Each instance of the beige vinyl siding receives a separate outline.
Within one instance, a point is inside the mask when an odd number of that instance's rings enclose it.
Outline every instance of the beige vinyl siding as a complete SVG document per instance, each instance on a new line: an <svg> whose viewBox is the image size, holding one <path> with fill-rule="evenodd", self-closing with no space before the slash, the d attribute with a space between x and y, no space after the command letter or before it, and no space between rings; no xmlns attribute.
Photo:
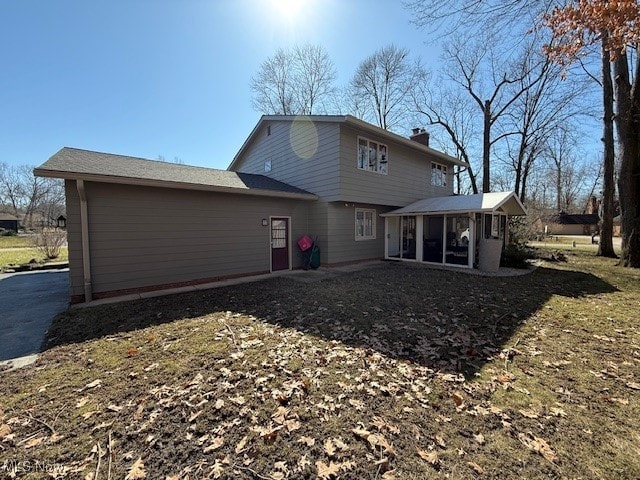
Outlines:
<svg viewBox="0 0 640 480"><path fill-rule="evenodd" d="M427 154L393 142L386 138L373 136L368 133L358 131L350 127L343 125L341 129L340 140L340 196L338 200L349 202L358 202L401 207L423 198L449 195L453 193L453 182L451 176L454 166L439 159L432 158ZM357 165L357 148L358 136L378 142L386 144L388 148L388 171L386 175L359 169ZM447 187L436 187L431 185L431 164L432 160L447 166L448 174Z"/></svg>
<svg viewBox="0 0 640 480"><path fill-rule="evenodd" d="M318 201L309 203L309 214L308 231L304 233L312 237L317 243L320 250L320 259L322 264L326 264L329 263L328 255L329 253L328 216L328 203ZM294 249L298 252L297 245ZM301 255L298 253L293 253L296 254Z"/></svg>
<svg viewBox="0 0 640 480"><path fill-rule="evenodd" d="M262 226L262 219L272 216L291 217L292 260L294 268L301 264L295 249L295 240L308 230L308 205L313 202L241 195L86 182L88 207L93 291L97 293L193 281L222 276L270 271L270 226ZM73 294L82 294L82 259L72 269ZM75 251L82 251L79 244Z"/></svg>
<svg viewBox="0 0 640 480"><path fill-rule="evenodd" d="M317 134L317 149L312 158L302 158L297 154L292 145L296 146L298 151L305 152L311 150L316 140L311 129L292 129L293 123L284 121L270 121L263 125L255 140L238 162L234 170L240 172L262 174L316 194L327 201L338 198L339 192L338 154L339 150L339 123L319 122L314 123ZM264 159L271 159L272 165L271 171L264 172ZM267 135L267 127L270 127L271 134Z"/></svg>
<svg viewBox="0 0 640 480"><path fill-rule="evenodd" d="M328 248L329 252L328 263L331 264L371 259L379 259L384 258L384 219L378 216L391 210L393 208L378 205L366 204L346 204L342 202L333 202L328 205L328 222L330 234ZM355 212L356 208L376 210L376 238L371 240L355 240Z"/></svg>
<svg viewBox="0 0 640 480"><path fill-rule="evenodd" d="M80 201L77 189L76 182L71 180L65 180L66 214L67 221L66 225L69 261L70 289L70 296L84 295L83 284L82 249L81 233L80 210Z"/></svg>

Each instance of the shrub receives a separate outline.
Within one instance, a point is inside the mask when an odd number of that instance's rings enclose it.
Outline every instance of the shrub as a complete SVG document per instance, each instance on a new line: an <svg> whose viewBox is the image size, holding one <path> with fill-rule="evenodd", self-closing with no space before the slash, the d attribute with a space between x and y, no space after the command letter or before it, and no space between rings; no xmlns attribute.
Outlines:
<svg viewBox="0 0 640 480"><path fill-rule="evenodd" d="M0 236L17 236L17 232L14 230L10 229L6 229L0 228Z"/></svg>
<svg viewBox="0 0 640 480"><path fill-rule="evenodd" d="M509 219L509 240L510 244L523 245L529 240L535 238L536 234L534 226L528 220L527 216L511 216Z"/></svg>
<svg viewBox="0 0 640 480"><path fill-rule="evenodd" d="M35 247L48 259L56 259L60 254L61 247L63 247L66 243L66 235L65 231L48 229L49 230L44 229L35 235L33 241Z"/></svg>
<svg viewBox="0 0 640 480"><path fill-rule="evenodd" d="M524 269L529 267L529 260L536 258L536 254L533 249L521 244L511 244L506 246L502 254L500 265L503 267L518 268Z"/></svg>

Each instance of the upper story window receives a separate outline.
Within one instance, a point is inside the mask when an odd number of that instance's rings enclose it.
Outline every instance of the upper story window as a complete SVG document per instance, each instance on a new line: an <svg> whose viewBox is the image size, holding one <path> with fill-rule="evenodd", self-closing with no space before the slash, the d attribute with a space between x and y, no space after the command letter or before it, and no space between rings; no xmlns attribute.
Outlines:
<svg viewBox="0 0 640 480"><path fill-rule="evenodd" d="M431 185L438 186L447 187L447 166L438 163L432 162L431 167Z"/></svg>
<svg viewBox="0 0 640 480"><path fill-rule="evenodd" d="M371 240L376 238L376 209L363 209L355 208L355 240Z"/></svg>
<svg viewBox="0 0 640 480"><path fill-rule="evenodd" d="M358 157L357 164L359 169L370 171L386 175L388 171L388 149L387 145L364 138L360 137L358 139Z"/></svg>
<svg viewBox="0 0 640 480"><path fill-rule="evenodd" d="M264 162L264 172L270 172L272 168L272 160L270 159L265 159Z"/></svg>

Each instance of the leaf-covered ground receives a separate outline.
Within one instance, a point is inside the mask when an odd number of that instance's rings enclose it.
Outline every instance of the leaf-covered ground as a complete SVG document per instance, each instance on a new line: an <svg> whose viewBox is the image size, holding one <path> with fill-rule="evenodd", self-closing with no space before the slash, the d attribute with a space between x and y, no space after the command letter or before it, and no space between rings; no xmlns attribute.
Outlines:
<svg viewBox="0 0 640 480"><path fill-rule="evenodd" d="M562 264L547 264L522 277L488 278L406 264L390 263L342 275L287 277L207 291L71 311L58 317L49 334L47 349L34 367L0 374L0 468L4 476L19 478L183 479L220 478L246 479L601 478L640 478L640 272L615 267L613 262L581 253Z"/></svg>

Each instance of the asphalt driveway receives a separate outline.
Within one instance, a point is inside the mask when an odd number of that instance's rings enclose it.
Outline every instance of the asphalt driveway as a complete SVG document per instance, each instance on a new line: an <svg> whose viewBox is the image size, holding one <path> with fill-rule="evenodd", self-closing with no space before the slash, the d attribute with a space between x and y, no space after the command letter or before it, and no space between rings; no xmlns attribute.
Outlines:
<svg viewBox="0 0 640 480"><path fill-rule="evenodd" d="M69 291L69 276L68 269L27 272L7 274L0 274L0 361L12 359L38 353L45 334L50 325L53 318L68 307Z"/></svg>

